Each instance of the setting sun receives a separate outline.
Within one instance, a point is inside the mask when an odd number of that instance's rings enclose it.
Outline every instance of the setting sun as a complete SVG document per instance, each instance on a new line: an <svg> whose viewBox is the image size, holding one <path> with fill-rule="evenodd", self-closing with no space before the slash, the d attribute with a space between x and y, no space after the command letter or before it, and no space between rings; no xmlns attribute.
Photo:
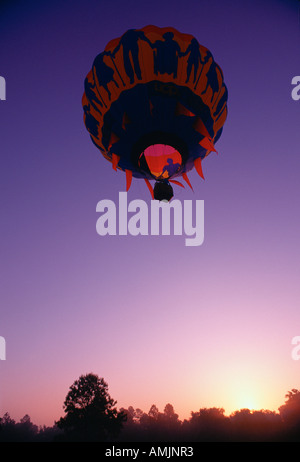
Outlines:
<svg viewBox="0 0 300 462"><path fill-rule="evenodd" d="M254 394L247 390L241 390L241 391L236 397L236 410L243 409L256 410L260 409L259 403L257 398Z"/></svg>

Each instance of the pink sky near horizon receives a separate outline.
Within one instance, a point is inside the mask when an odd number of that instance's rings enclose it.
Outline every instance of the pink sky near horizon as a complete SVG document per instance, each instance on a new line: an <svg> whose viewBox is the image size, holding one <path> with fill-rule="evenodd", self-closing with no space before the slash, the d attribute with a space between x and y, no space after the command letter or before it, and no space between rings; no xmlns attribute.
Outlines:
<svg viewBox="0 0 300 462"><path fill-rule="evenodd" d="M300 334L300 311L299 186L300 102L291 99L291 77L300 74L298 2L273 0L236 2L229 0L226 9L222 1L159 2L155 0L151 4L91 1L89 10L82 0L74 0L72 10L58 2L40 5L30 0L26 7L17 2L6 5L0 17L0 27L3 46L0 52L1 73L7 81L7 100L0 103L2 175L1 268L2 273L0 333L6 339L7 359L0 362L0 416L7 412L17 421L27 413L36 425L51 425L63 415L63 402L70 386L80 375L92 372L105 379L118 408L132 406L148 412L153 403L161 410L170 402L182 420L203 407L224 407L226 415L242 407L275 410L284 403L286 393L293 388L300 389L300 362L292 359L292 338ZM194 35L200 43L209 48L223 71L229 94L229 112L222 136L216 146L219 154L211 154L203 163L205 182L194 171L188 174L195 192L173 186L177 199L203 199L205 204L205 240L200 247L185 247L184 236L99 236L96 232L96 203L102 199L111 199L118 203L118 193L125 190L125 174L114 172L92 144L84 126L81 104L84 78L96 54L102 51L108 42L132 27L142 27L147 24L168 25ZM149 190L137 180L133 181L127 199L143 199L150 204Z"/></svg>

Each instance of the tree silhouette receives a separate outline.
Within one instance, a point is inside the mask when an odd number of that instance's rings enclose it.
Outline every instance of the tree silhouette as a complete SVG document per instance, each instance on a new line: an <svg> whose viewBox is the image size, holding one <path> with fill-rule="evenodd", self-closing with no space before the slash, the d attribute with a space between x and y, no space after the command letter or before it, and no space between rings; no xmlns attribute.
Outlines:
<svg viewBox="0 0 300 462"><path fill-rule="evenodd" d="M115 407L116 403L110 396L108 392L108 385L103 379L94 374L81 375L80 378L73 383L66 397L64 404L64 410L66 415L56 422L57 427L64 431L64 439L72 441L107 441L116 437L120 431L122 426L122 422L126 419L126 415L122 411L118 412Z"/></svg>
<svg viewBox="0 0 300 462"><path fill-rule="evenodd" d="M180 433L181 427L181 422L178 417L179 417L177 413L175 413L174 408L172 404L169 403L165 405L164 412L159 414L158 419L160 432L165 435L163 439L168 440L177 439Z"/></svg>
<svg viewBox="0 0 300 462"><path fill-rule="evenodd" d="M296 389L292 389L292 390L288 392L285 396L286 400L284 405L280 406L279 411L284 421L288 423L293 425L299 423L300 421L300 391Z"/></svg>
<svg viewBox="0 0 300 462"><path fill-rule="evenodd" d="M16 442L35 441L36 437L38 433L38 426L32 423L30 418L27 414L17 423L12 419L8 413L5 413L3 417L0 420L0 441Z"/></svg>
<svg viewBox="0 0 300 462"><path fill-rule="evenodd" d="M158 419L159 411L156 405L153 404L150 409L148 413L148 416L155 421L156 420Z"/></svg>
<svg viewBox="0 0 300 462"><path fill-rule="evenodd" d="M164 416L166 421L169 422L177 422L178 420L178 414L175 413L174 408L172 404L169 403L165 405L164 412Z"/></svg>
<svg viewBox="0 0 300 462"><path fill-rule="evenodd" d="M234 435L235 441L241 441L245 442L254 441L272 441L279 440L282 429L282 423L280 417L280 415L272 411L266 410L261 410L251 411L248 409L242 409L231 414L230 418L232 434Z"/></svg>
<svg viewBox="0 0 300 462"><path fill-rule="evenodd" d="M291 440L295 440L299 441L300 429L300 391L296 389L292 389L292 390L288 392L285 396L286 400L284 404L278 409L286 430L288 433Z"/></svg>
<svg viewBox="0 0 300 462"><path fill-rule="evenodd" d="M223 408L202 408L197 412L191 412L191 418L189 422L189 426L188 430L194 440L205 441L213 441L217 439L223 440L227 438L228 418L225 417Z"/></svg>

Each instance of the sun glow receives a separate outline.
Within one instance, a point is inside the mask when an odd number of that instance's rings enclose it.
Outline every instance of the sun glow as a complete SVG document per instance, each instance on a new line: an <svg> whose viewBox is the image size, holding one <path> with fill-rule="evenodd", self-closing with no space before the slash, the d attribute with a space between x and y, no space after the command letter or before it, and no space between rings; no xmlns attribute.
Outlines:
<svg viewBox="0 0 300 462"><path fill-rule="evenodd" d="M260 381L253 381L254 373L251 378L249 375L244 375L242 370L239 369L240 373L237 380L233 384L228 382L227 394L228 406L224 405L225 410L227 414L229 414L242 409L248 409L251 411L266 409L268 405L266 402L265 396L266 390L259 385Z"/></svg>
<svg viewBox="0 0 300 462"><path fill-rule="evenodd" d="M254 393L247 390L242 390L237 394L236 399L236 410L244 409L255 410L259 410L259 403L257 398Z"/></svg>

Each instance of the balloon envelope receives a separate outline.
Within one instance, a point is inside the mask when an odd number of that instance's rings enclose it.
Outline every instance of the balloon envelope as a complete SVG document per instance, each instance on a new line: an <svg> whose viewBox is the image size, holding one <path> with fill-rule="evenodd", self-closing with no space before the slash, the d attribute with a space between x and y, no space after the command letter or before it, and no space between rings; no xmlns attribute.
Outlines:
<svg viewBox="0 0 300 462"><path fill-rule="evenodd" d="M84 122L93 142L108 161L112 162L113 168L126 171L127 189L132 177L145 179L149 188L149 179L167 183L178 176L187 179L186 173L195 166L198 173L202 173L201 162L210 152L215 151L215 144L221 135L227 115L227 98L228 94L221 68L216 64L210 51L204 47L191 35L183 34L172 28L161 28L154 26L148 26L141 29L130 29L119 38L109 42L104 51L95 57L91 70L86 76L82 101L84 113Z"/></svg>

